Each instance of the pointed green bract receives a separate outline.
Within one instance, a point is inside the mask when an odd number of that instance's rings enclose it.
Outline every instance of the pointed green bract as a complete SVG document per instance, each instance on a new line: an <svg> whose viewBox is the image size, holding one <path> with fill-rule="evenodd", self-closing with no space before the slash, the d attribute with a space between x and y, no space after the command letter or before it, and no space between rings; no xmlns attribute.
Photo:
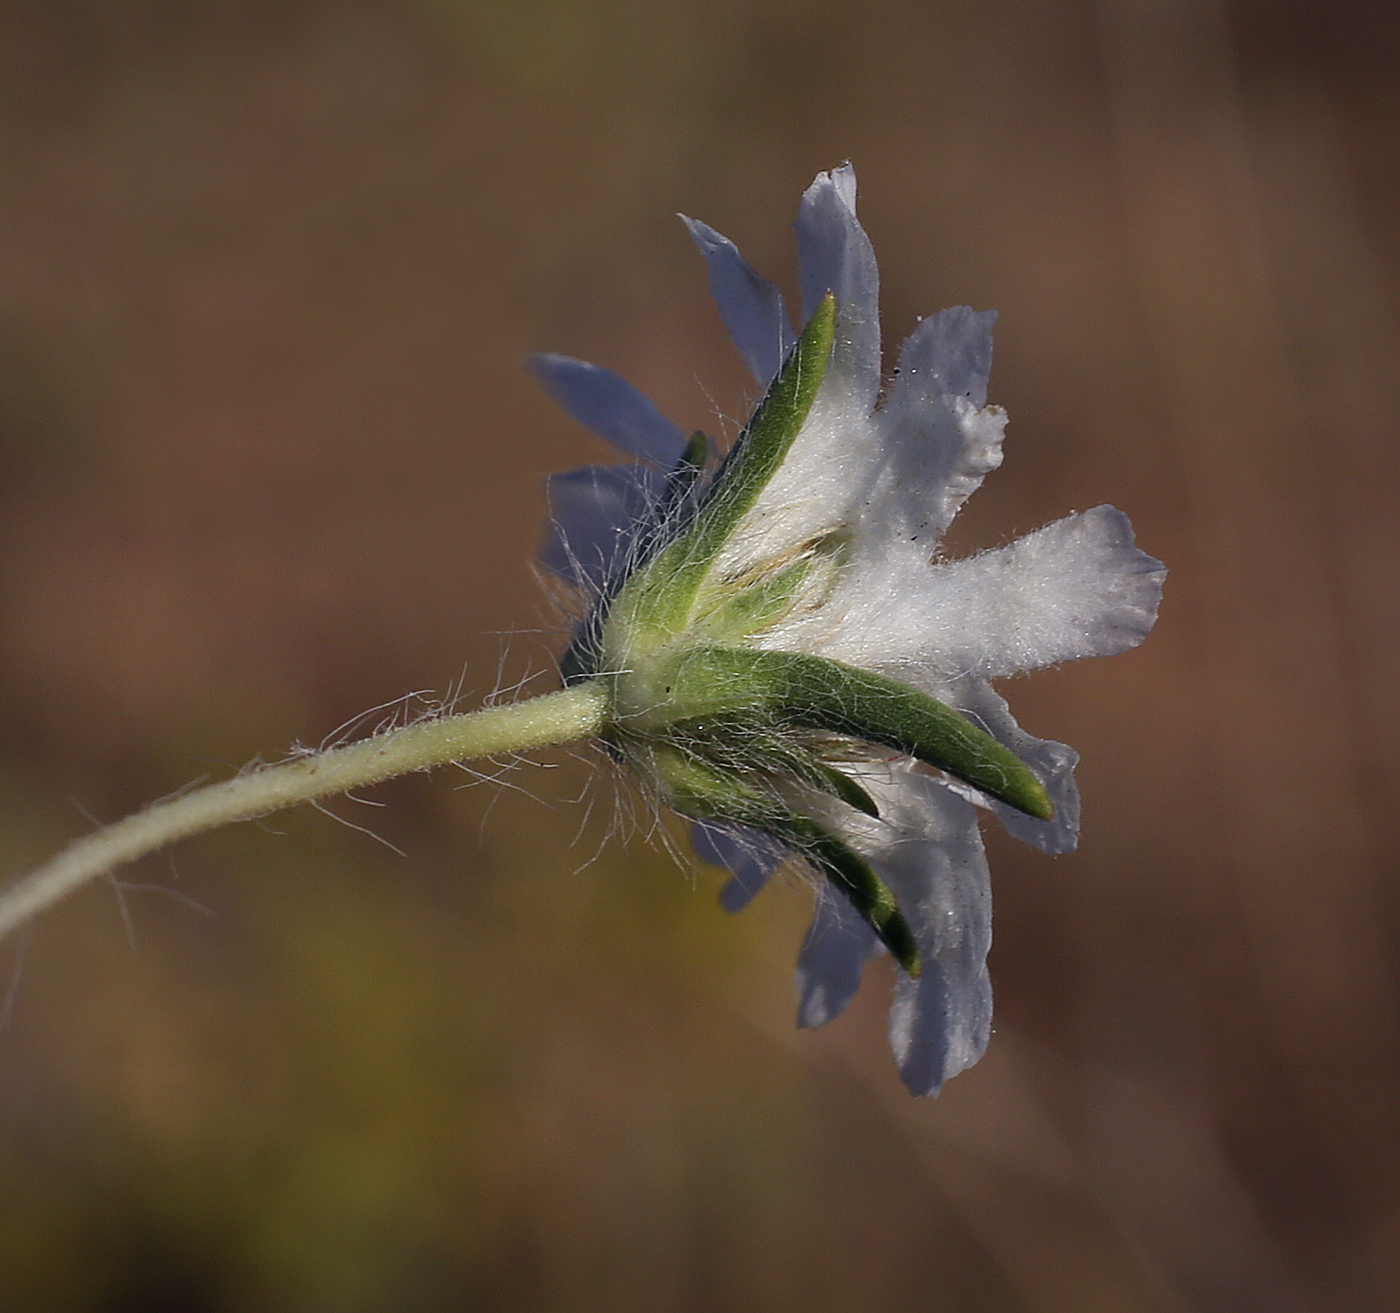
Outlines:
<svg viewBox="0 0 1400 1313"><path fill-rule="evenodd" d="M749 706L787 724L814 728L889 747L938 768L1038 820L1050 819L1054 812L1042 784L1016 755L961 714L925 693L881 675L808 654L718 647L693 649L679 662L672 686L676 699L700 715Z"/></svg>
<svg viewBox="0 0 1400 1313"><path fill-rule="evenodd" d="M849 775L824 762L813 758L813 770L820 776L822 789L850 807L878 820L880 815L878 806L867 790Z"/></svg>
<svg viewBox="0 0 1400 1313"><path fill-rule="evenodd" d="M725 768L671 742L638 742L624 738L621 742L635 768L659 787L675 809L692 818L729 821L767 829L785 817L787 809L780 801L759 791L754 785L759 782L754 773Z"/></svg>
<svg viewBox="0 0 1400 1313"><path fill-rule="evenodd" d="M916 940L890 889L865 859L831 833L805 818L793 817L786 837L793 847L817 867L834 887L843 894L910 977L916 979L921 975L921 964Z"/></svg>
<svg viewBox="0 0 1400 1313"><path fill-rule="evenodd" d="M835 333L836 302L830 292L823 299L716 476L710 494L684 536L671 543L627 583L613 609L613 617L627 636L630 650L661 643L683 632L690 620L695 599L716 556L781 465L808 415L825 374Z"/></svg>
<svg viewBox="0 0 1400 1313"><path fill-rule="evenodd" d="M689 554L697 567L706 569L744 514L750 509L782 463L810 411L826 372L835 335L836 305L834 296L827 292L746 427L727 456L717 478L715 494L698 519Z"/></svg>
<svg viewBox="0 0 1400 1313"><path fill-rule="evenodd" d="M633 756L633 762L653 775L675 807L688 816L749 825L776 836L813 865L847 900L911 977L918 978L921 968L916 939L891 890L863 857L823 826L793 810L776 792L770 795L754 788L754 773L725 769L670 744L653 744Z"/></svg>
<svg viewBox="0 0 1400 1313"><path fill-rule="evenodd" d="M670 471L661 509L662 518L689 494L703 473L709 448L709 439L703 430L696 430L691 436L676 466Z"/></svg>
<svg viewBox="0 0 1400 1313"><path fill-rule="evenodd" d="M822 758L819 744L812 744L762 711L750 709L674 722L668 729L665 740L688 761L703 761L718 774L714 778L759 780L789 780L837 800L870 817L879 819L879 808L866 789L855 779ZM629 734L622 730L614 735L625 750L659 751L657 736ZM683 777L692 779L695 771L687 766ZM727 782L723 787L732 794L736 784Z"/></svg>
<svg viewBox="0 0 1400 1313"><path fill-rule="evenodd" d="M596 675L603 630L609 611L609 597L622 587L626 577L617 576L605 581L603 595L569 643L559 662L561 676L566 686ZM701 430L696 430L691 436L675 466L668 472L665 487L647 532L654 534L673 516L680 513L702 476L710 444L708 436Z"/></svg>
<svg viewBox="0 0 1400 1313"><path fill-rule="evenodd" d="M704 466L709 443L707 436L703 430L695 430L690 437L679 461L677 468L688 467L697 471L702 470Z"/></svg>

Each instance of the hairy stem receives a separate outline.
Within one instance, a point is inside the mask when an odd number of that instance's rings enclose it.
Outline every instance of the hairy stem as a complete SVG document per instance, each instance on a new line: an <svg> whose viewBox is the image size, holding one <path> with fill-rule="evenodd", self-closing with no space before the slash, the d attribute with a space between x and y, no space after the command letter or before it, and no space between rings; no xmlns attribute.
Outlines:
<svg viewBox="0 0 1400 1313"><path fill-rule="evenodd" d="M70 845L59 855L0 893L0 937L85 882L182 838L404 774L454 762L569 742L596 735L603 725L608 700L600 683L590 682L524 702L422 721L349 745L264 767L152 806Z"/></svg>

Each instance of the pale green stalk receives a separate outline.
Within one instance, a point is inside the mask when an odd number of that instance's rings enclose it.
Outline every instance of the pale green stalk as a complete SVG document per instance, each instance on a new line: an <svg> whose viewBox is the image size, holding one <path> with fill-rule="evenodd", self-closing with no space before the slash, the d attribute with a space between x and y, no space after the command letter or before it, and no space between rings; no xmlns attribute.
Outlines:
<svg viewBox="0 0 1400 1313"><path fill-rule="evenodd" d="M254 819L284 808L338 794L399 775L446 764L579 740L599 733L604 721L608 698L600 683L591 682L523 702L422 721L348 745L266 766L152 806L70 845L58 856L0 893L0 936L82 884L175 841L233 822Z"/></svg>

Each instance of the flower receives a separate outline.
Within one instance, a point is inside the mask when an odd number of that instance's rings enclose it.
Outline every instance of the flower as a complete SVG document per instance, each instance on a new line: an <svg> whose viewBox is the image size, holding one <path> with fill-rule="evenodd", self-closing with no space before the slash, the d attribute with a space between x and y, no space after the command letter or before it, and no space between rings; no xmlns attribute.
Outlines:
<svg viewBox="0 0 1400 1313"><path fill-rule="evenodd" d="M777 289L754 272L732 243L702 223L685 220L707 263L711 290L731 337L766 395L722 462L703 433L688 437L619 376L555 354L531 358L532 370L566 411L637 460L555 476L549 486L553 526L542 560L590 603L561 664L565 681L605 680L612 691L606 744L664 802L692 820L696 851L733 873L720 897L730 911L746 905L779 863L795 857L822 877L814 920L798 962L799 1025L823 1025L849 1004L868 958L888 950L900 965L889 1033L901 1076L914 1094L930 1094L983 1053L991 1017L989 879L976 812L988 810L1015 836L1053 854L1075 846L1079 816L1072 749L1021 731L990 680L1066 660L1121 652L1139 643L1153 624L1165 570L1135 546L1127 518L1107 505L1062 519L1002 548L954 561L936 555L939 539L965 500L1000 462L1005 412L985 404L994 314L958 307L924 320L906 342L882 403L876 260L856 216L856 178L850 165L819 175L803 197L796 226L806 327L795 336Z"/></svg>

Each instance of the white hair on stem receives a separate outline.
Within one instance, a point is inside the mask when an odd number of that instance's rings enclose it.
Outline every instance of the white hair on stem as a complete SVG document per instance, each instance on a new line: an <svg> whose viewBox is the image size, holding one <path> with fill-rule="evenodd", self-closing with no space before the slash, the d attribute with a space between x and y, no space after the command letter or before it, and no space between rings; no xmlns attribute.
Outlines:
<svg viewBox="0 0 1400 1313"><path fill-rule="evenodd" d="M463 715L433 716L319 753L302 753L278 764L262 766L157 804L74 842L54 859L0 892L0 935L5 934L83 884L176 841L230 823L255 819L291 806L316 801L399 775L470 759L525 751L589 737L600 729L606 709L605 692L593 682L520 703L489 707Z"/></svg>

